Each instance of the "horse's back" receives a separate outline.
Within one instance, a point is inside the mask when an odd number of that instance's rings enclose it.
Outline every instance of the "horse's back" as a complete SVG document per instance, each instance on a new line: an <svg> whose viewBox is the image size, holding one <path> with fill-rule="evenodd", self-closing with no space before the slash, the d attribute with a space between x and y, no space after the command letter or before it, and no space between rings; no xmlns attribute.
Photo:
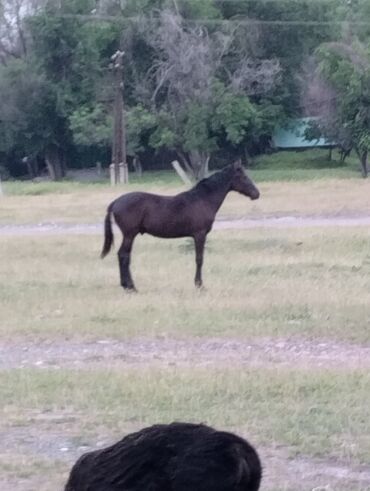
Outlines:
<svg viewBox="0 0 370 491"><path fill-rule="evenodd" d="M196 200L190 200L186 193L181 193L174 196L166 196L143 192L134 192L123 195L118 198L110 205L110 209L114 217L117 224L121 229L123 233L147 233L158 237L169 238L175 238L193 235L198 229L209 229L212 221L202 213L198 212L199 204Z"/></svg>
<svg viewBox="0 0 370 491"><path fill-rule="evenodd" d="M124 194L119 197L110 204L109 209L112 213L117 224L121 230L125 233L131 230L137 233L139 230L149 201L153 201L149 193L141 192L129 192L131 193Z"/></svg>

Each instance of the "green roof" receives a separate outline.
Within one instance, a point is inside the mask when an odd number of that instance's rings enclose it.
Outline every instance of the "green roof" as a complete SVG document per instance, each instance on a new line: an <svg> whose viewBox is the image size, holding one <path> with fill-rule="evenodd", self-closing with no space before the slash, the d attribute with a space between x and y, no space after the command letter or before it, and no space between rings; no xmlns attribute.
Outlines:
<svg viewBox="0 0 370 491"><path fill-rule="evenodd" d="M305 117L307 118L302 118L291 120L289 127L283 128L278 128L275 132L272 139L275 147L280 148L301 148L324 147L332 146L332 143L323 138L310 141L305 139L304 133L310 122L316 118Z"/></svg>

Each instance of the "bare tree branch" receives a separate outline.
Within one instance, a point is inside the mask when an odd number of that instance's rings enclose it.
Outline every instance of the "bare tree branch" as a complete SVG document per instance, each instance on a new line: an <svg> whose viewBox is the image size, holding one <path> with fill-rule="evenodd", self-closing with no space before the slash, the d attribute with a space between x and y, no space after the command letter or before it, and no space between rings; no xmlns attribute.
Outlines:
<svg viewBox="0 0 370 491"><path fill-rule="evenodd" d="M154 50L158 56L149 73L155 84L153 96L154 101L162 89L166 90L169 101L175 104L180 100L199 100L206 101L211 95L212 85L217 74L223 66L224 59L227 55L236 59L234 71L228 71L228 84L232 90L238 92L242 91L250 95L266 93L274 87L280 70L279 63L275 60L254 60L248 55L241 56L235 43L239 27L237 24L230 32L218 32L212 35L202 26L188 27L183 25L182 18L170 11L162 11L154 28L144 20L141 31L147 42Z"/></svg>
<svg viewBox="0 0 370 491"><path fill-rule="evenodd" d="M333 51L343 57L347 58L353 65L356 69L363 72L369 69L370 65L367 54L365 52L361 53L359 46L356 51L353 46L339 42L333 42L329 43L324 43L323 47Z"/></svg>

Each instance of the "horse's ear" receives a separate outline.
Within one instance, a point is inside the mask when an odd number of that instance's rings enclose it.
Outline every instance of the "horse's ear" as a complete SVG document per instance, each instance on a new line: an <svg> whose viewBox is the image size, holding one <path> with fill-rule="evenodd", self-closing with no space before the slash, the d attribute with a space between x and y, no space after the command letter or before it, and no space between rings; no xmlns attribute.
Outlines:
<svg viewBox="0 0 370 491"><path fill-rule="evenodd" d="M241 169L242 167L242 163L240 158L238 159L237 160L233 162L232 166L234 170Z"/></svg>

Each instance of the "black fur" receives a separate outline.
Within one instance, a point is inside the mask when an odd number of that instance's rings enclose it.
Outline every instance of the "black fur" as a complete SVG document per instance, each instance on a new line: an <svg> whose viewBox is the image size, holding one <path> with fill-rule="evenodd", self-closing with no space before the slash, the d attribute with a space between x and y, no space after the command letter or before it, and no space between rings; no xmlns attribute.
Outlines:
<svg viewBox="0 0 370 491"><path fill-rule="evenodd" d="M121 441L107 448L84 454L73 467L64 491L258 491L262 472L260 460L256 451L247 441L233 434L216 430L207 426L184 423L174 423L167 425L155 425L124 437Z"/></svg>

